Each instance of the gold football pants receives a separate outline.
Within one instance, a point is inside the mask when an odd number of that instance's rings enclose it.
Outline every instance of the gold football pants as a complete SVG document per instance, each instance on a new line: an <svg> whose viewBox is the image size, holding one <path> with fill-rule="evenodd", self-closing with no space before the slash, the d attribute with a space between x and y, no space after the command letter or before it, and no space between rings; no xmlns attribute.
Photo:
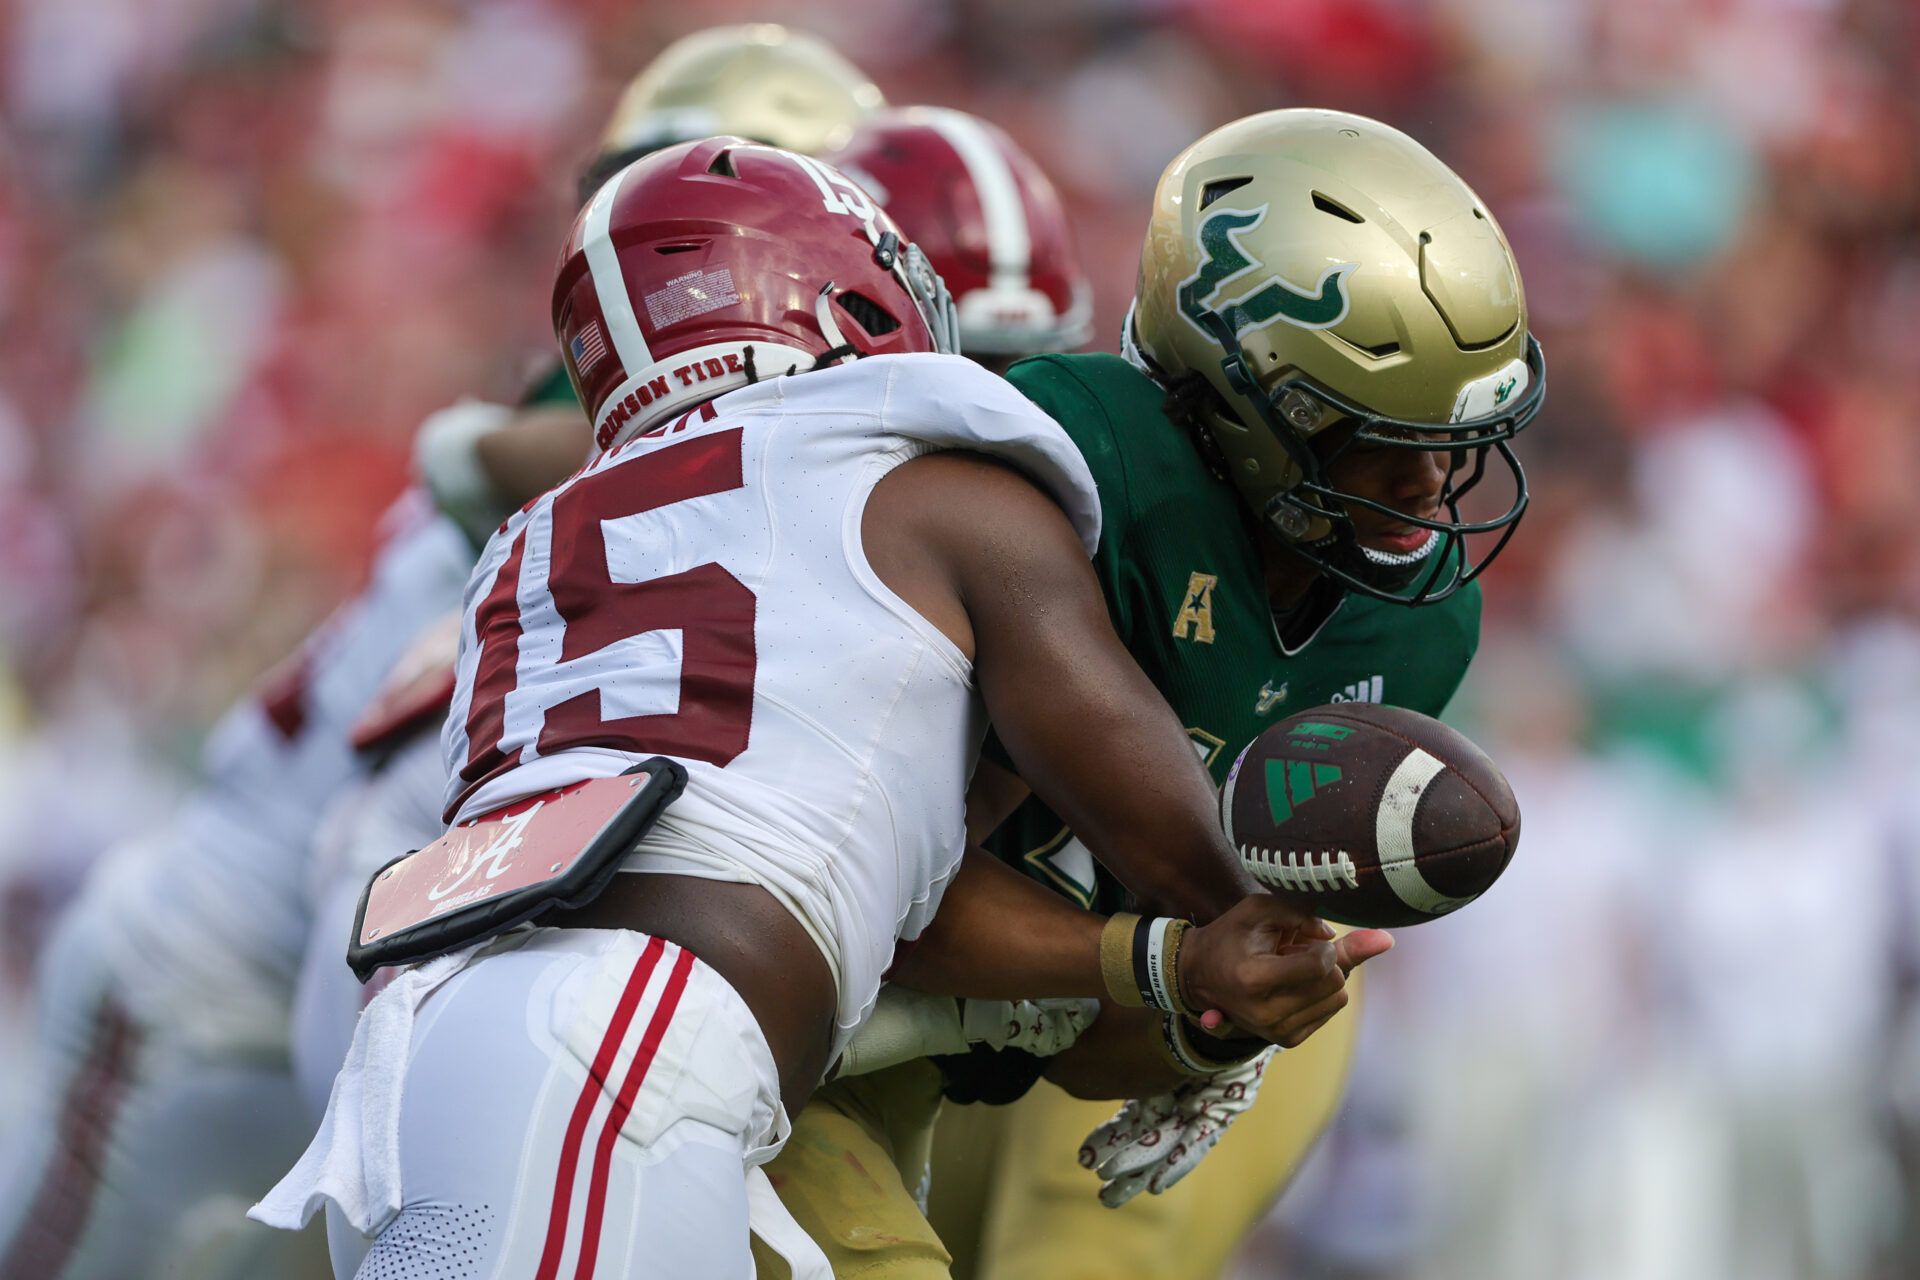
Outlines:
<svg viewBox="0 0 1920 1280"><path fill-rule="evenodd" d="M838 1279L945 1280L950 1274L950 1256L923 1214L914 1193L924 1187L940 1098L940 1074L930 1061L921 1060L822 1086L795 1119L786 1146L765 1169L788 1212L824 1251ZM752 1252L759 1280L789 1280L788 1265L755 1239Z"/></svg>
<svg viewBox="0 0 1920 1280"><path fill-rule="evenodd" d="M1117 1211L1099 1205L1096 1178L1076 1162L1085 1135L1112 1115L1117 1103L1077 1101L1044 1081L1012 1107L947 1107L937 1129L931 1204L937 1235L914 1201L938 1104L938 1074L924 1061L825 1086L794 1122L792 1138L767 1170L788 1209L826 1253L837 1277L872 1280L1115 1280L1214 1280L1255 1222L1278 1196L1335 1113L1350 1064L1360 1004L1357 978L1354 1003L1300 1048L1280 1054L1269 1068L1260 1097L1189 1177L1163 1196L1140 1195ZM786 1267L755 1243L760 1276L785 1279Z"/></svg>
<svg viewBox="0 0 1920 1280"><path fill-rule="evenodd" d="M1360 1004L1357 978L1353 1003L1304 1044L1273 1059L1255 1105L1230 1128L1217 1146L1184 1180L1163 1195L1140 1194L1116 1211L1099 1204L1097 1179L1076 1160L1085 1135L1112 1116L1118 1103L1078 1101L1044 1081L1012 1107L948 1107L937 1130L931 1210L934 1223L956 1260L951 1273L959 1280L1216 1280L1246 1235L1284 1189L1335 1113L1350 1067Z"/></svg>

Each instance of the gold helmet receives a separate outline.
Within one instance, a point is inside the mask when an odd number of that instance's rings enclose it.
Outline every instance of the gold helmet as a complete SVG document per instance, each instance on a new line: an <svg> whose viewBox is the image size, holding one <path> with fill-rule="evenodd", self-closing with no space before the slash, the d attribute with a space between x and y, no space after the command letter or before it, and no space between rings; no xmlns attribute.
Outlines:
<svg viewBox="0 0 1920 1280"><path fill-rule="evenodd" d="M845 143L862 117L885 105L881 92L868 77L819 38L775 24L745 24L710 28L684 37L660 53L626 88L601 139L597 169L616 157L623 163L670 144L729 133L810 156Z"/></svg>
<svg viewBox="0 0 1920 1280"><path fill-rule="evenodd" d="M1371 119L1333 111L1290 108L1250 116L1209 133L1174 160L1158 183L1127 337L1135 354L1185 399L1244 498L1281 541L1346 588L1411 605L1440 599L1476 576L1505 544L1528 502L1524 476L1507 442L1537 414L1546 388L1541 352L1530 334L1517 266L1505 238L1477 196L1445 165L1410 137ZM1328 473L1355 446L1422 450L1450 455L1437 518L1409 514L1332 486ZM1360 507L1429 533L1418 549L1396 555L1359 544L1351 516ZM1486 475L1490 453L1511 469L1512 501L1502 517L1463 521L1458 503ZM1469 534L1499 535L1496 544L1470 564Z"/></svg>

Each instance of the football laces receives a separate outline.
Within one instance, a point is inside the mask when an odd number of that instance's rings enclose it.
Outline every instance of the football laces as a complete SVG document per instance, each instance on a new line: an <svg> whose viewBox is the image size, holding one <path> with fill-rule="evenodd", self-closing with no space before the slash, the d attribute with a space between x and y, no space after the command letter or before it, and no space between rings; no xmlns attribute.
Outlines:
<svg viewBox="0 0 1920 1280"><path fill-rule="evenodd" d="M1357 888L1359 883L1354 862L1346 850L1300 851L1241 845L1240 852L1243 860L1255 876L1271 886L1293 891L1334 891Z"/></svg>

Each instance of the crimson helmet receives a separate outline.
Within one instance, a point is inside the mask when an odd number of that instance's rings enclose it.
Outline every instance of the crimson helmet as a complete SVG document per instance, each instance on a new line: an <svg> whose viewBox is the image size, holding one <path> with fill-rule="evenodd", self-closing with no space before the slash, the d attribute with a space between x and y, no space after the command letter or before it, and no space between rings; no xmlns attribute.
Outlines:
<svg viewBox="0 0 1920 1280"><path fill-rule="evenodd" d="M604 451L702 402L747 384L868 355L956 351L952 302L926 259L852 180L813 158L728 136L672 146L635 161L606 182L579 213L564 249L552 300L555 331L574 390L593 418L595 446Z"/></svg>
<svg viewBox="0 0 1920 1280"><path fill-rule="evenodd" d="M1033 160L1000 128L967 113L944 108L917 107L878 111L857 126L850 142L825 158L861 182L916 239L952 291L958 314L962 349L968 355L1022 355L1066 350L1085 344L1090 334L1091 293L1070 240L1066 216L1055 188Z"/></svg>

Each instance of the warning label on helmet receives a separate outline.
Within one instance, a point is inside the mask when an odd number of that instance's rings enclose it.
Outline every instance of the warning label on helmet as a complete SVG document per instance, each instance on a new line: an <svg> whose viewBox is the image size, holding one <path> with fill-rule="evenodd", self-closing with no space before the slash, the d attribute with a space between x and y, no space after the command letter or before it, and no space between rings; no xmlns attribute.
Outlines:
<svg viewBox="0 0 1920 1280"><path fill-rule="evenodd" d="M644 303L650 325L658 330L739 302L739 297L729 268L722 267L711 271L695 271L673 278L660 288L644 295Z"/></svg>

